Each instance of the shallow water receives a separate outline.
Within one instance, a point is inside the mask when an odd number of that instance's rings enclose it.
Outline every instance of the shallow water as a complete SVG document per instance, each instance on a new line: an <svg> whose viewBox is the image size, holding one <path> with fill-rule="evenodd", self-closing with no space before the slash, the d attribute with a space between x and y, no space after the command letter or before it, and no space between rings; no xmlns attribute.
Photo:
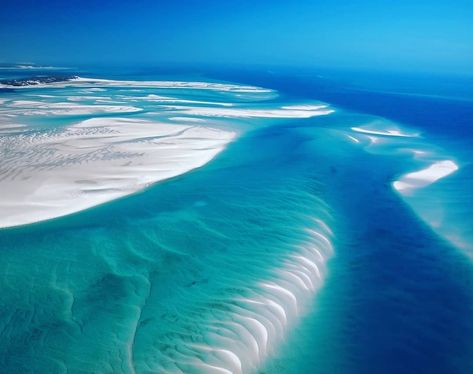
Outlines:
<svg viewBox="0 0 473 374"><path fill-rule="evenodd" d="M472 182L468 147L449 147L455 136L451 133L444 136L423 126L343 110L333 98L335 113L306 119L220 119L213 124L240 129L240 137L206 165L132 195L69 216L0 231L1 340L0 359L4 372L59 373L225 373L229 372L300 373L389 373L410 372L469 373L473 368L473 292L473 269L468 246L471 242L471 198L467 195ZM434 159L455 159L460 171L416 191L416 195L406 197L393 190L392 183L406 173L426 168ZM331 102L323 94L297 97L277 86L274 77L264 83L254 79L251 83L281 90L281 97L268 96L264 106L273 108L283 103L312 102L317 98ZM422 137L397 137L353 131L354 126L383 132L396 128L408 133L422 132ZM72 116L53 124L42 118L29 126L64 126L84 118ZM434 226L430 218L441 210L447 218L443 226ZM189 92L195 99L216 100L215 93ZM431 152L430 158L415 158L407 148ZM453 230L468 245L463 248L449 238ZM63 89L54 89L53 95L64 95ZM16 91L5 95L25 95Z"/></svg>

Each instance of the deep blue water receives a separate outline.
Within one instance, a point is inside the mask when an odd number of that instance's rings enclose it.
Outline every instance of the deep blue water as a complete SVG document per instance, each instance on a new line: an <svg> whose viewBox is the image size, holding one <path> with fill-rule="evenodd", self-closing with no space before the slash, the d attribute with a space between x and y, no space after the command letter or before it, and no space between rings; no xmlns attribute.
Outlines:
<svg viewBox="0 0 473 374"><path fill-rule="evenodd" d="M473 326L471 322L473 281L470 261L438 237L393 196L388 184L399 161L351 153L349 161L322 148L316 159L331 168L335 165L337 175L327 179L333 194L331 204L338 204L346 226L339 235L343 243L331 265L332 273L323 291L320 321L312 321L314 336L329 324L331 333L322 341L315 338L312 353L307 352L307 366L296 365L300 373L310 367L316 372L396 373L470 373L473 369ZM400 78L387 75L376 76L356 73L352 74L330 73L323 77L314 78L306 74L296 77L285 74L252 75L244 81L276 88L294 95L314 97L356 112L368 113L387 118L422 130L429 139L450 148L465 158L464 179L456 191L466 211L471 212L473 207L472 187L473 111L471 78L456 77L399 77L411 84L405 93L386 93L382 91L396 91ZM456 98L458 92L451 89L452 84L464 90L464 97ZM327 367L320 368L320 362L328 361L326 355L331 358ZM427 79L433 88L424 86ZM452 205L452 209L462 209L457 205ZM331 317L336 318L337 323L333 324ZM432 91L439 96L431 97ZM239 74L234 79L242 79Z"/></svg>
<svg viewBox="0 0 473 374"><path fill-rule="evenodd" d="M129 326L138 326L132 343L136 373L160 372L149 364L163 351L187 341L186 325L198 330L208 315L200 310L216 310L222 319L226 310L220 303L251 281L271 275L270 268L275 266L305 238L303 229L316 216L331 224L335 254L327 263L327 276L308 311L286 335L280 346L257 371L265 373L473 373L473 264L470 252L455 246L424 220L393 189L390 183L402 174L422 168L415 159L397 151L397 144L370 152L343 139L348 128L369 122L374 115L423 133L422 141L459 161L461 170L427 188L419 200L444 207L452 225L464 228L467 241L473 214L472 186L473 97L465 88L459 97L451 96L457 79L431 77L427 86L424 77L410 77L400 93L394 78L377 79L374 86L372 76L325 73L321 77L293 72L207 71L199 77L263 86L280 91L282 98L322 100L336 107L335 115L305 119L292 119L251 129L206 166L137 194L66 217L0 232L1 268L0 362L4 372L58 373L96 373L133 372L122 359ZM139 74L133 71L121 77L143 79L169 77L166 72L149 69ZM95 69L95 75L112 79L120 75ZM133 317L136 305L142 306L137 322Z"/></svg>

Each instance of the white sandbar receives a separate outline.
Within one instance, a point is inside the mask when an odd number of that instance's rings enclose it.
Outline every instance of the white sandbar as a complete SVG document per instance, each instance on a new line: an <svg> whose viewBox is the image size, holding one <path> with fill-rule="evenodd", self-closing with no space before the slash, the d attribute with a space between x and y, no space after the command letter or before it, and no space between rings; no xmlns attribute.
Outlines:
<svg viewBox="0 0 473 374"><path fill-rule="evenodd" d="M420 134L415 133L409 134L410 133L405 133L398 129L371 129L363 127L352 127L351 129L356 132L368 134L385 136L404 137L416 137Z"/></svg>
<svg viewBox="0 0 473 374"><path fill-rule="evenodd" d="M182 106L174 105L170 105L165 108L176 110L183 114L194 116L213 117L236 118L309 118L317 116L331 114L333 110L324 105L320 105L314 106L308 109L305 106L304 109L296 107L286 107L262 109L236 108L199 107Z"/></svg>
<svg viewBox="0 0 473 374"><path fill-rule="evenodd" d="M4 112L4 111L16 114L32 116L49 116L72 115L83 115L113 113L131 113L140 111L143 109L137 107L126 105L86 105L68 102L49 102L25 100L14 100L6 108L0 111L0 112Z"/></svg>
<svg viewBox="0 0 473 374"><path fill-rule="evenodd" d="M404 175L398 180L392 183L394 188L401 193L405 194L419 188L427 186L455 172L459 168L457 164L451 160L445 160L441 161L438 161L432 164L428 167L419 171L410 173Z"/></svg>
<svg viewBox="0 0 473 374"><path fill-rule="evenodd" d="M221 151L235 136L233 132L200 126L167 124L127 118L93 118L57 131L27 133L0 138L1 159L0 174L0 227L8 227L41 221L77 212L135 192L159 181L177 176L207 163Z"/></svg>
<svg viewBox="0 0 473 374"><path fill-rule="evenodd" d="M274 93L273 90L252 86L237 85L228 83L204 82L167 81L131 81L100 79L92 78L78 77L67 81L46 83L39 83L35 85L25 86L15 86L14 89L34 88L57 87L75 86L79 87L83 86L90 90L103 87L121 87L142 88L182 89L210 90L219 91L223 91L239 93ZM8 85L0 84L0 88L12 88Z"/></svg>

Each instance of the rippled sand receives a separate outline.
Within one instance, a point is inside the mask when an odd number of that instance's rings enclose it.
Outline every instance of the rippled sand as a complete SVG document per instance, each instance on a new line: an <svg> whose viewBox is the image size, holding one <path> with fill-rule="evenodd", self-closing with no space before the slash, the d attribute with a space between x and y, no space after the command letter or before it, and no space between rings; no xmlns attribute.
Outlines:
<svg viewBox="0 0 473 374"><path fill-rule="evenodd" d="M77 78L69 81L19 87L14 99L8 100L0 111L0 133L7 135L1 138L0 188L5 191L0 198L0 228L21 225L67 215L138 191L156 182L174 177L206 164L237 136L237 131L228 129L232 122L227 119L225 126L211 121L223 117L244 118L305 118L332 113L326 105L272 106L263 102L276 94L272 91L258 87L220 83L148 81L116 81L99 79ZM40 121L45 122L71 118L66 126L46 128L42 124L32 129L21 122ZM199 99L205 91L212 91L220 100ZM178 97L160 95L162 89L173 89ZM179 98L179 93L187 95L192 91L197 99ZM126 114L133 117L118 117ZM261 104L253 104L259 100Z"/></svg>
<svg viewBox="0 0 473 374"><path fill-rule="evenodd" d="M426 281L418 265L429 266L434 253L433 274L444 274L444 254L455 252L444 246L431 250L425 245L437 242L436 236L409 208L443 236L451 238L451 232L433 206L445 213L445 205L434 200L442 194L428 194L463 170L446 151L433 146L416 131L370 116L345 116L324 103L277 97L279 93L265 88L213 82L128 81L79 78L68 82L22 87L3 99L0 117L2 163L0 167L0 225L13 226L45 220L97 206L94 210L36 225L0 230L0 282L2 289L0 328L2 367L6 372L63 373L247 373L348 372L328 369L331 359L336 368L355 367L368 356L356 355L366 343L358 338L378 336L368 330L374 325L396 344L411 342L414 347L431 334L436 335L432 342L450 344L454 335L438 334L427 316L416 314L423 307L430 313L431 294L418 291L415 275ZM378 339L369 348L381 354L391 340ZM442 305L453 317L457 318L457 305ZM438 283L424 282L436 292ZM404 318L406 310L414 313L410 320ZM399 315L402 322L389 325ZM129 195L110 204L99 204Z"/></svg>
<svg viewBox="0 0 473 374"><path fill-rule="evenodd" d="M210 128L168 124L125 118L96 118L87 120L60 130L41 133L29 133L0 140L2 151L2 164L0 168L0 183L3 192L0 198L0 226L5 227L31 223L65 215L88 208L137 191L155 182L176 176L203 165L209 161L236 135L232 132Z"/></svg>

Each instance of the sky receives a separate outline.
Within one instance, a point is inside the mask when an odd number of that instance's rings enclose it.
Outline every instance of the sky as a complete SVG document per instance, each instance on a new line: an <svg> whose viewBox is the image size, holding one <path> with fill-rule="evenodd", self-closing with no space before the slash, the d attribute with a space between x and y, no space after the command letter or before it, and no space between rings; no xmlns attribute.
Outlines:
<svg viewBox="0 0 473 374"><path fill-rule="evenodd" d="M276 0L113 0L80 1L76 0L0 0L0 62L31 62L53 64L166 64L170 63L205 64L282 65L286 66L359 68L366 69L396 69L404 71L429 71L473 73L473 0Z"/></svg>

